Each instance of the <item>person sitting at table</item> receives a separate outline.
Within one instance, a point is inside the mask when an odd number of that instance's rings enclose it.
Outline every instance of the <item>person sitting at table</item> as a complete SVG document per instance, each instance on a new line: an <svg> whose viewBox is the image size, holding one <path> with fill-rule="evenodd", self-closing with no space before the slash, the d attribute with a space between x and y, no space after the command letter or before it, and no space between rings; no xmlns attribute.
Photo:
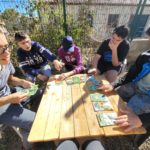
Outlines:
<svg viewBox="0 0 150 150"><path fill-rule="evenodd" d="M14 86L21 86L24 88L30 88L32 85L32 83L28 81L14 77L13 75L15 71L13 66L10 61L10 50L11 52L10 46L6 39L5 35L1 32L0 33L0 124L2 124L10 126L15 126L21 128L22 128L23 142L23 146L28 150L31 148L32 148L32 144L28 143L27 141L27 137L31 127L33 121L35 116L35 112L33 112L27 109L23 108L21 104L20 103L27 100L28 99L28 95L25 93L18 93L20 92L15 93L11 93L10 89L8 85L8 82Z"/></svg>
<svg viewBox="0 0 150 150"><path fill-rule="evenodd" d="M61 59L65 66L65 68L67 72L63 73L56 77L58 78L56 79L63 80L68 77L73 75L76 74L83 72L84 68L85 69L83 65L82 60L80 48L75 45L71 36L65 36L62 41L62 45L58 50L58 55L60 59Z"/></svg>
<svg viewBox="0 0 150 150"><path fill-rule="evenodd" d="M128 28L124 26L120 26L115 28L111 37L110 39L104 40L97 51L97 53L94 57L92 62L93 68L88 70L89 75L90 74L92 73L97 74L101 74L105 73L105 76L108 81L111 82L115 81L122 67L122 64L126 57L130 48L129 43L126 39L126 38L128 34Z"/></svg>
<svg viewBox="0 0 150 150"><path fill-rule="evenodd" d="M33 41L32 42L30 38L26 33L22 32L17 32L15 35L15 40L17 44L18 47L17 54L19 62L19 66L24 74L25 74L25 76L28 81L35 82L36 78L37 78L42 81L46 81L51 75L51 68L49 64L48 63L49 61L53 62L54 65L57 70L60 71L62 67L62 63L57 60L55 55L49 50L44 47L37 42Z"/></svg>
<svg viewBox="0 0 150 150"><path fill-rule="evenodd" d="M15 70L10 60L11 48L11 44L7 41L6 37L3 32L0 31L0 124L2 124L7 126L11 126L19 127L21 134L22 134L23 146L26 150L30 150L33 148L33 144L29 143L27 140L28 135L35 117L35 112L32 111L23 107L22 102L25 102L31 100L32 100L34 104L39 102L42 95L42 92L38 93L32 97L30 97L25 93L18 92L14 93L12 93L10 88L9 85L11 85L11 87L17 86L21 86L23 88L29 88L34 84L30 82L19 78L14 76Z"/></svg>
<svg viewBox="0 0 150 150"><path fill-rule="evenodd" d="M126 127L125 131L129 131L135 128L137 128L143 125L147 130L147 134L146 135L136 136L136 142L138 146L150 135L150 50L147 50L139 55L134 64L130 68L127 74L123 77L117 81L111 84L108 84L102 85L98 88L103 90L106 92L112 91L113 89L122 86L117 90L122 99L126 101L129 108L126 110L120 110L126 115L119 116L116 120L116 124L117 124L122 127ZM146 32L148 36L149 40L150 40L150 28L148 28Z"/></svg>

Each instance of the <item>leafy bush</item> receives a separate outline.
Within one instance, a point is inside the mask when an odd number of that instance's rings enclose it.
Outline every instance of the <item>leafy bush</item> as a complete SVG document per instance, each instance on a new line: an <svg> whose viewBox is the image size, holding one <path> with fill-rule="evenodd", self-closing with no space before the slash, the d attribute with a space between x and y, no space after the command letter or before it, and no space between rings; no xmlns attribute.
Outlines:
<svg viewBox="0 0 150 150"><path fill-rule="evenodd" d="M30 10L29 15L30 16L25 16L17 12L16 10L12 9L8 9L4 11L4 12L0 14L0 19L5 22L7 30L9 31L11 37L13 37L15 32L19 30L23 30L29 33L30 36L32 40L38 41L40 43L44 46L48 48L53 52L57 54L57 50L60 46L63 38L65 36L64 27L63 7L62 3L56 3L56 5L50 5L50 3L44 3L43 1L39 1L39 3L32 3L29 10ZM82 47L87 47L91 44L88 39L90 34L92 30L92 28L87 17L90 13L87 7L85 6L80 6L79 9L79 14L75 20L73 14L68 11L67 18L68 35L70 35L73 37L74 41L79 47L84 48ZM15 65L17 65L16 52L16 47L12 52L12 59ZM35 13L36 11L36 15L31 15Z"/></svg>
<svg viewBox="0 0 150 150"><path fill-rule="evenodd" d="M55 53L57 53L57 49L60 47L61 43L62 40L65 35L64 27L64 23L63 10L62 4L52 5L46 3L42 3L42 2L37 4L36 8L38 11L39 20L36 26L31 33L31 37L36 41L38 41L45 46L49 48ZM89 21L87 18L90 12L86 6L80 6L79 9L79 14L77 18L78 19L74 19L73 15L68 9L67 20L67 27L68 31L67 33L73 37L75 43L80 47L87 47L91 44L88 39L89 39L89 36L92 30L93 29L89 23Z"/></svg>

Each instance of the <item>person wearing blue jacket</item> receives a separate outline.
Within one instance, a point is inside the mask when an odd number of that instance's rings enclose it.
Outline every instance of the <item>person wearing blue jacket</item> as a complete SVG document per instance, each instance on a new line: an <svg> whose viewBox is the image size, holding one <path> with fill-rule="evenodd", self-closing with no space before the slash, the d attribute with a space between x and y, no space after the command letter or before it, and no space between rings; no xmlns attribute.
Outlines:
<svg viewBox="0 0 150 150"><path fill-rule="evenodd" d="M20 69L21 69L25 76L27 80L34 82L37 77L39 80L46 81L51 75L51 68L49 64L48 65L49 61L53 62L54 66L56 69L56 70L60 71L62 67L62 63L57 60L55 54L54 54L48 49L43 46L37 42L33 41L32 42L30 38L26 33L22 32L17 32L15 35L15 40L17 44L18 48L17 53L19 64Z"/></svg>
<svg viewBox="0 0 150 150"><path fill-rule="evenodd" d="M123 100L127 102L128 108L124 109L120 107L120 109L122 113L123 114L117 117L115 122L118 126L123 127L125 131L130 131L141 126L145 127L147 131L147 133L143 135L138 135L136 136L134 141L135 145L139 146L149 137L150 133L150 50L147 50L139 55L135 62L130 68L127 74L123 77L113 83L109 84L104 84L99 87L99 89L103 90L105 92L109 92L116 88L120 87L117 91L120 96L121 96ZM148 28L146 32L148 36L148 37L150 41L150 28Z"/></svg>

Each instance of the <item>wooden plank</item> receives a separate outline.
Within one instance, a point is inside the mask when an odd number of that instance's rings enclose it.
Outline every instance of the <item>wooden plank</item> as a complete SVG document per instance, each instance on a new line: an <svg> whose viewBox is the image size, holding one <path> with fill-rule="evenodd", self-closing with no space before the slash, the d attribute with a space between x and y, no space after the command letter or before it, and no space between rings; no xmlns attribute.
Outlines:
<svg viewBox="0 0 150 150"><path fill-rule="evenodd" d="M82 94L80 90L81 90L79 84L75 84L73 85L72 86L72 95L73 103L74 119L75 135L75 137L86 137L90 135L88 127L88 125L85 112L83 104L82 95L80 94Z"/></svg>
<svg viewBox="0 0 150 150"><path fill-rule="evenodd" d="M51 88L50 86L48 90L48 87L47 87L44 93L40 104L38 110L34 121L29 135L28 140L29 142L33 142L44 141L44 138L45 130L47 122L49 109L50 109L51 101L50 96L51 98Z"/></svg>
<svg viewBox="0 0 150 150"><path fill-rule="evenodd" d="M62 86L60 85L54 85L56 86L52 86L51 91L51 98L50 96L51 101L51 105L49 111L47 124L44 137L44 141L55 140L57 140L59 137L60 123L61 111L62 95Z"/></svg>
<svg viewBox="0 0 150 150"><path fill-rule="evenodd" d="M97 113L98 112L94 112L94 111L90 97L90 91L88 89L87 85L85 83L81 83L80 86L81 90L84 103L84 105L87 121L90 134L90 136L100 136L104 135L104 133L103 128L99 127L99 126L96 115Z"/></svg>
<svg viewBox="0 0 150 150"><path fill-rule="evenodd" d="M65 84L63 86L62 106L61 117L60 135L60 139L74 138L74 120L72 106L72 101L71 86L69 86Z"/></svg>

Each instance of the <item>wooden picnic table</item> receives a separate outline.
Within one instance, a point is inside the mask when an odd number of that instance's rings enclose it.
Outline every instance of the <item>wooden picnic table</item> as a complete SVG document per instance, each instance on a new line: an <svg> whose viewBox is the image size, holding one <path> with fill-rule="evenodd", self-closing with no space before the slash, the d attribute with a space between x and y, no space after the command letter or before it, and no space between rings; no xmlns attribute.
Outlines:
<svg viewBox="0 0 150 150"><path fill-rule="evenodd" d="M50 81L47 85L40 104L34 121L29 135L28 140L30 142L49 141L53 140L57 141L65 139L76 138L86 137L87 138L91 137L106 136L116 136L134 134L143 134L147 131L142 127L136 129L131 132L124 132L120 127L114 126L100 127L97 120L96 114L101 112L95 112L90 98L90 93L104 93L99 90L93 92L89 91L87 84L84 82L77 84L67 85L65 81L61 85L56 85L55 81ZM118 107L119 97L117 93L114 91L109 93L105 93L108 97L113 107L113 111L119 113ZM101 76L97 76L96 79L104 83L108 83ZM74 76L83 76L81 74ZM122 100L121 102L123 105L124 103Z"/></svg>

